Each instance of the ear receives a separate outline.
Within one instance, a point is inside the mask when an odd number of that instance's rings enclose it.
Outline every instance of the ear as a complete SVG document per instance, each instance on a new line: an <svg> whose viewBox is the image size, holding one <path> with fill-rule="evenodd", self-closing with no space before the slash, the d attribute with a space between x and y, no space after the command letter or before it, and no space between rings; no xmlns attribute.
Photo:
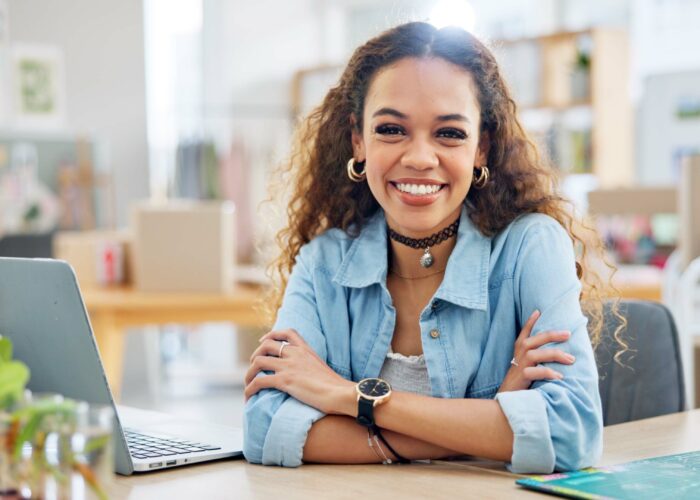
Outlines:
<svg viewBox="0 0 700 500"><path fill-rule="evenodd" d="M489 136L488 132L485 131L480 134L479 143L475 158L474 167L480 167L488 164L488 158L490 143Z"/></svg>
<svg viewBox="0 0 700 500"><path fill-rule="evenodd" d="M365 161L366 157L364 139L363 141L362 132L358 126L357 120L354 114L351 114L350 120L351 124L351 139L353 150L353 154L354 158L358 161Z"/></svg>

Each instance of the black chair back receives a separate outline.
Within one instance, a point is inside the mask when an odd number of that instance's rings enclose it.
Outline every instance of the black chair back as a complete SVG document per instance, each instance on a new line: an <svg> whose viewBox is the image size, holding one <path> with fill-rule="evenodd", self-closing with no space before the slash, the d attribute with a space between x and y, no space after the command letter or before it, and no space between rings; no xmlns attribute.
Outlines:
<svg viewBox="0 0 700 500"><path fill-rule="evenodd" d="M625 300L620 303L620 312L628 320L627 328L622 334L630 349L621 356L622 365L613 360L620 347L612 337L619 322L610 313L606 304L606 324L596 354L599 373L599 384L605 426L677 412L685 410L685 389L677 329L670 311L660 303L645 301Z"/></svg>
<svg viewBox="0 0 700 500"><path fill-rule="evenodd" d="M6 257L33 258L51 258L53 254L52 246L54 233L50 232L48 233L24 234L13 234L0 237L0 257Z"/></svg>

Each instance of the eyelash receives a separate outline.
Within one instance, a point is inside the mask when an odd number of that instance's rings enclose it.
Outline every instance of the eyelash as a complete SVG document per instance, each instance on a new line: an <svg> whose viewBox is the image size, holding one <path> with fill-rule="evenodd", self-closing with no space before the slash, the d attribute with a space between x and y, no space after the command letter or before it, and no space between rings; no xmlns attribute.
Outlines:
<svg viewBox="0 0 700 500"><path fill-rule="evenodd" d="M381 124L383 125L378 125L375 129L375 133L382 135L398 135L404 133L403 128L395 125L385 124Z"/></svg>
<svg viewBox="0 0 700 500"><path fill-rule="evenodd" d="M389 124L383 124L377 126L375 129L375 134L393 136L400 135L405 135L404 128L397 125ZM439 129L437 133L438 137L443 138L457 140L464 140L468 138L468 135L464 132L455 128L442 128L444 129Z"/></svg>
<svg viewBox="0 0 700 500"><path fill-rule="evenodd" d="M446 138L453 139L465 140L468 136L466 133L458 129L452 128L448 128L444 129L440 129L438 132L438 136L444 136L441 134L450 134L448 135L444 135Z"/></svg>

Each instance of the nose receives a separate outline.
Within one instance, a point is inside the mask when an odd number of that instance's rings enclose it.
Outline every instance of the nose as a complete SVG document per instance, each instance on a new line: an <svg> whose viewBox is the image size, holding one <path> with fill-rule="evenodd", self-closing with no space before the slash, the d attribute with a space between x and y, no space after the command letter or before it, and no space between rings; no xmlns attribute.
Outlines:
<svg viewBox="0 0 700 500"><path fill-rule="evenodd" d="M418 170L424 170L438 167L439 161L436 152L430 141L419 137L414 137L409 143L407 148L402 157L401 162L402 166Z"/></svg>

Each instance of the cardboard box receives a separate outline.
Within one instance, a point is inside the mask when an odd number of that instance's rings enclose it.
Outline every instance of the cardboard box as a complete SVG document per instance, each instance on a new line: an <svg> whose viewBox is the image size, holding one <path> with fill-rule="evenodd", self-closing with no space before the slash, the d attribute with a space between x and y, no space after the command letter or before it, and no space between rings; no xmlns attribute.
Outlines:
<svg viewBox="0 0 700 500"><path fill-rule="evenodd" d="M104 286L128 283L130 279L131 255L131 236L127 230L93 230L89 231L75 231L57 232L54 237L53 244L53 254L56 259L65 260L72 266L75 272L80 286L84 288Z"/></svg>
<svg viewBox="0 0 700 500"><path fill-rule="evenodd" d="M210 202L176 201L163 204L141 203L133 206L131 215L134 238L133 258L134 264L134 281L136 288L143 291L159 292L228 292L233 288L236 257L234 243L234 208L231 202Z"/></svg>

